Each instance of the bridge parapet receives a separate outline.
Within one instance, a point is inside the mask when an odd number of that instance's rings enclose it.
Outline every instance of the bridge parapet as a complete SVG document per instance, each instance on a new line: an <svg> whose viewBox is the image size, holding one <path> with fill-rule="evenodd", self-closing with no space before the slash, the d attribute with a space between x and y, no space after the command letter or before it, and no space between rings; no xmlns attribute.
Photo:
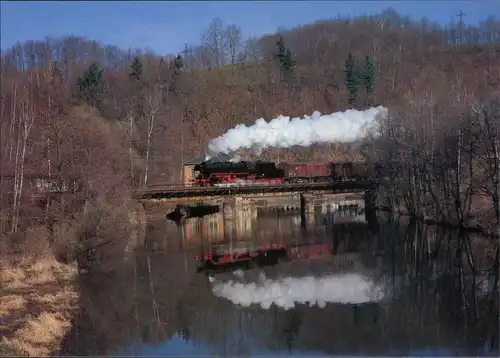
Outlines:
<svg viewBox="0 0 500 358"><path fill-rule="evenodd" d="M335 193L350 193L361 192L375 187L372 181L343 181L341 182L301 183L274 185L261 185L233 187L154 187L138 190L133 193L133 197L139 199L185 198L223 196L241 196L251 194L257 196L266 196L272 193L276 195L283 193L297 192L298 193L312 192Z"/></svg>

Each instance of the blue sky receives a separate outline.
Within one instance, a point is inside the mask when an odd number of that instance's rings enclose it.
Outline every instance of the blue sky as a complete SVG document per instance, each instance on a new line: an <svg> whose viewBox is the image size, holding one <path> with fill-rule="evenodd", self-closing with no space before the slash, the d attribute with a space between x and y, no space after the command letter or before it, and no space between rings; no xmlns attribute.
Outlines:
<svg viewBox="0 0 500 358"><path fill-rule="evenodd" d="M182 50L186 41L190 45L198 44L201 33L214 17L218 16L226 23L233 23L240 26L245 37L274 32L280 25L288 28L322 19L335 17L339 14L352 16L376 13L391 6L400 13L418 19L424 16L446 24L461 11L465 12L464 22L477 23L491 15L500 13L500 0L450 1L369 1L362 1L218 1L184 1L125 1L121 2L77 1L1 1L1 48L5 49L20 41L43 39L45 35L60 36L72 34L125 48L132 47L150 48L160 54L175 53Z"/></svg>

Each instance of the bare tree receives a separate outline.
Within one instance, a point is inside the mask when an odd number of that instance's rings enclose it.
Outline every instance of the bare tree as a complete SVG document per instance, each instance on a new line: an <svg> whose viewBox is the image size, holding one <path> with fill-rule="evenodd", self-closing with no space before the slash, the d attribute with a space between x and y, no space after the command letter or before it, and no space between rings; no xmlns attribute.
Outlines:
<svg viewBox="0 0 500 358"><path fill-rule="evenodd" d="M241 30L238 26L233 24L228 26L225 31L225 37L227 44L227 46L232 65L235 65L237 58L237 56L240 51L241 44L242 38Z"/></svg>
<svg viewBox="0 0 500 358"><path fill-rule="evenodd" d="M262 54L259 39L255 37L250 37L245 41L244 46L243 60L252 61L254 62L262 59Z"/></svg>
<svg viewBox="0 0 500 358"><path fill-rule="evenodd" d="M15 158L14 194L12 220L11 232L13 233L17 231L19 222L19 214L24 182L24 168L28 141L35 117L34 89L33 76L34 75L30 74L26 84L26 97L22 98L19 103L19 118L16 119L18 124L18 133Z"/></svg>
<svg viewBox="0 0 500 358"><path fill-rule="evenodd" d="M152 137L155 127L157 116L161 113L162 107L163 94L161 90L158 85L152 85L147 89L144 97L145 99L145 113L147 124L147 134L146 155L146 159L145 157L146 164L144 176L144 185L147 186L148 184L148 176L150 169L150 157L152 146Z"/></svg>
<svg viewBox="0 0 500 358"><path fill-rule="evenodd" d="M225 64L226 60L226 34L223 21L217 17L212 20L209 26L202 35L202 41L203 45L207 47L210 51L210 53L213 58L216 69Z"/></svg>
<svg viewBox="0 0 500 358"><path fill-rule="evenodd" d="M480 186L480 190L492 198L497 224L500 224L500 97L492 97L490 101L482 105L475 106L473 110L475 117L473 121L476 127L475 130L478 141L477 142L478 147L477 159L480 171L484 176L482 181L484 184Z"/></svg>

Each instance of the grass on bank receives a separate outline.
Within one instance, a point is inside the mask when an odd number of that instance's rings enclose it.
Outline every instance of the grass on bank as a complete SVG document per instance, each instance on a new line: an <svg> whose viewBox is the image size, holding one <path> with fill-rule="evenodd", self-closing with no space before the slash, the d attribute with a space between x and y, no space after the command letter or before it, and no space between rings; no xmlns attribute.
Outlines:
<svg viewBox="0 0 500 358"><path fill-rule="evenodd" d="M78 295L75 282L78 272L75 264L61 264L52 257L37 258L25 256L20 262L13 263L4 258L0 262L0 285L1 289L0 302L0 329L2 333L0 344L0 355L15 356L47 356L57 349L70 326L71 316L77 306Z"/></svg>

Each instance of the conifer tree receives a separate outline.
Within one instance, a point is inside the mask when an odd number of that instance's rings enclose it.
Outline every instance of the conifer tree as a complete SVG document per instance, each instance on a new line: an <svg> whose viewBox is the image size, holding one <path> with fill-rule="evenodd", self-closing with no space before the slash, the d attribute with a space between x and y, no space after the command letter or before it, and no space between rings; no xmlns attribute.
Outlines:
<svg viewBox="0 0 500 358"><path fill-rule="evenodd" d="M284 41L283 37L280 36L280 37L276 43L276 44L278 48L277 52L275 56L278 61L280 65L283 64L287 55L287 50Z"/></svg>
<svg viewBox="0 0 500 358"><path fill-rule="evenodd" d="M140 80L143 72L143 65L141 60L139 57L135 57L130 67L131 67L130 77L137 80Z"/></svg>
<svg viewBox="0 0 500 358"><path fill-rule="evenodd" d="M280 71L286 80L290 80L294 75L296 67L296 63L291 52L285 45L283 37L280 37L276 43L278 50L275 56L278 61L280 65Z"/></svg>
<svg viewBox="0 0 500 358"><path fill-rule="evenodd" d="M345 77L345 83L349 94L348 101L351 105L355 104L358 98L359 92L360 79L359 72L359 67L351 53L349 53L345 63L344 73Z"/></svg>
<svg viewBox="0 0 500 358"><path fill-rule="evenodd" d="M170 83L169 88L170 91L176 94L178 94L179 90L178 82L184 67L183 57L179 54L174 58L174 59L170 61L170 65L169 65L171 73Z"/></svg>
<svg viewBox="0 0 500 358"><path fill-rule="evenodd" d="M82 76L77 78L77 85L79 89L79 93L80 97L86 101L94 107L100 105L103 96L106 92L106 83L103 74L103 70L98 63L92 63Z"/></svg>
<svg viewBox="0 0 500 358"><path fill-rule="evenodd" d="M286 76L287 79L291 79L294 76L296 68L296 61L295 61L291 52L288 48L286 51L285 61L285 65L284 68Z"/></svg>
<svg viewBox="0 0 500 358"><path fill-rule="evenodd" d="M367 94L368 100L370 103L373 92L375 81L375 75L374 66L370 56L366 56L365 59L363 74L363 84L365 88Z"/></svg>
<svg viewBox="0 0 500 358"><path fill-rule="evenodd" d="M175 71L181 71L184 67L184 62L182 57L179 53L171 62L171 68Z"/></svg>

